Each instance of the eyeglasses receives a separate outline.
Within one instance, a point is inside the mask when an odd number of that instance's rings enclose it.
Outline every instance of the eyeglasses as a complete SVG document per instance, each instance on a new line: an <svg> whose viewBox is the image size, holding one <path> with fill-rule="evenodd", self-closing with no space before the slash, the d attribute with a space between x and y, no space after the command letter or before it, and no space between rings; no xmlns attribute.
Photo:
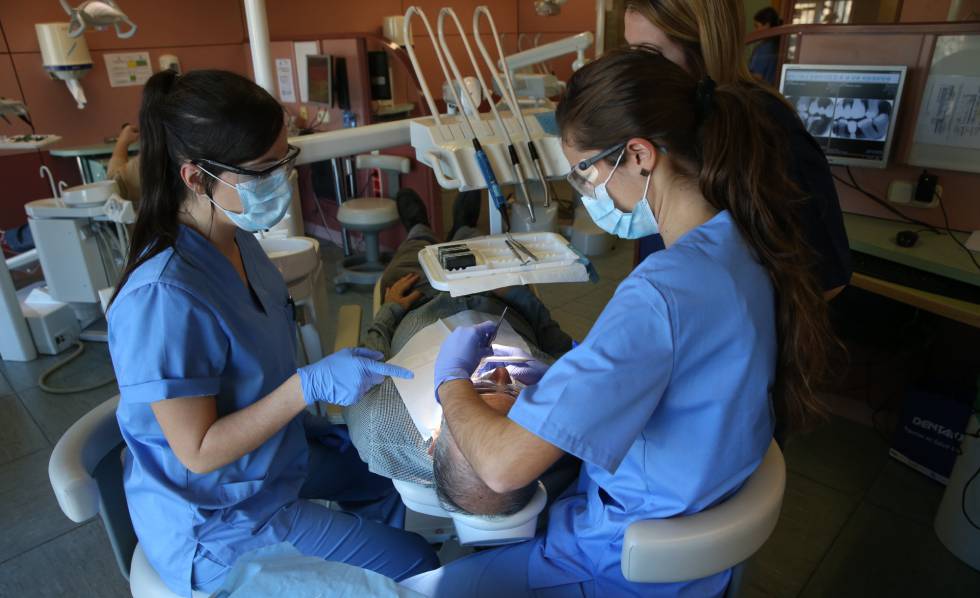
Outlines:
<svg viewBox="0 0 980 598"><path fill-rule="evenodd" d="M299 148L289 144L286 156L274 164L260 170L256 170L228 164L209 159L203 158L190 161L196 165L205 164L226 171L241 175L253 177L263 177L272 173L281 168L286 167L291 169L300 152Z"/></svg>
<svg viewBox="0 0 980 598"><path fill-rule="evenodd" d="M570 171L566 178L573 189L581 195L592 198L595 198L595 187L599 174L598 170L595 168L595 164L613 154L624 151L626 146L626 142L623 142L600 152L590 158L578 162Z"/></svg>
<svg viewBox="0 0 980 598"><path fill-rule="evenodd" d="M595 187L598 181L599 173L594 164L618 152L624 153L627 143L623 142L600 152L592 157L579 161L570 171L566 178L568 182L576 192L590 198L595 198ZM667 147L654 143L654 149L666 155Z"/></svg>

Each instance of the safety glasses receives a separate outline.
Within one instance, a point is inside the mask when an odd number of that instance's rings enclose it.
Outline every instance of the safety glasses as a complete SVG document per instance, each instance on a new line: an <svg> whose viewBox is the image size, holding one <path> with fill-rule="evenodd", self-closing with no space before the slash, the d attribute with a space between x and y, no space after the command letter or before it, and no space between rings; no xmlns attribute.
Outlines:
<svg viewBox="0 0 980 598"><path fill-rule="evenodd" d="M599 173L594 164L612 155L624 152L627 142L623 142L600 152L592 157L578 162L570 171L566 178L569 183L576 192L590 198L595 198L595 187L598 183ZM652 142L657 152L668 154L666 146Z"/></svg>
<svg viewBox="0 0 980 598"><path fill-rule="evenodd" d="M287 154L283 159L263 169L256 170L228 164L204 158L191 161L194 164L199 166L203 164L219 169L241 175L258 178L267 176L272 173L281 168L292 169L297 158L300 152L299 148L289 144Z"/></svg>
<svg viewBox="0 0 980 598"><path fill-rule="evenodd" d="M623 142L607 149L587 159L578 162L570 171L566 178L569 183L575 191L581 195L591 198L595 198L595 187L598 182L599 173L595 166L596 163L618 152L622 152L627 144Z"/></svg>

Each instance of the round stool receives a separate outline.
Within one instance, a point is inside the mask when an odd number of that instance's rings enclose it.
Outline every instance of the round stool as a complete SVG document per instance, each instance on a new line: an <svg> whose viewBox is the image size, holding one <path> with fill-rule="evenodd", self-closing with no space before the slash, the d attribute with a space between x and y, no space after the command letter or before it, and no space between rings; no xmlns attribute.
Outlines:
<svg viewBox="0 0 980 598"><path fill-rule="evenodd" d="M344 259L338 269L338 273L334 280L337 292L343 292L349 284L372 285L379 279L390 256L381 255L378 233L399 221L396 203L389 198L356 198L341 203L338 212L338 221L348 230L361 232L364 236L365 254L352 256Z"/></svg>

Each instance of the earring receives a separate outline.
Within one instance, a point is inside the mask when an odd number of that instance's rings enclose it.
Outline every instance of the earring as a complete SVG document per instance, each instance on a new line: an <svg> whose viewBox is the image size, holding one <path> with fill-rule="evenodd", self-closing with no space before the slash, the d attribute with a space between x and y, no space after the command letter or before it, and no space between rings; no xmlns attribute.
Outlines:
<svg viewBox="0 0 980 598"><path fill-rule="evenodd" d="M643 168L641 168L640 172L641 176L647 177L648 176L651 174L651 171L647 169Z"/></svg>

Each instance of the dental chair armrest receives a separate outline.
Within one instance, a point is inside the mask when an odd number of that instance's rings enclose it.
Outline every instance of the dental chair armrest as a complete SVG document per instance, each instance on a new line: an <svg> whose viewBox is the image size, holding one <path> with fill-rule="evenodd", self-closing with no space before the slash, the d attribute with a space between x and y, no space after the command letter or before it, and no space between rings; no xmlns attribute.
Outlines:
<svg viewBox="0 0 980 598"><path fill-rule="evenodd" d="M96 407L73 424L58 441L49 460L49 478L61 510L72 520L79 523L94 517L100 510L100 494L98 484L92 473L100 461L123 440L116 418L116 411L119 401L118 395Z"/></svg>
<svg viewBox="0 0 980 598"><path fill-rule="evenodd" d="M781 452L773 440L760 466L735 494L716 506L690 516L638 521L630 525L625 533L621 562L622 573L628 581L646 583L667 583L697 579L719 573L744 561L757 551L768 538L778 521L786 480L785 463Z"/></svg>

